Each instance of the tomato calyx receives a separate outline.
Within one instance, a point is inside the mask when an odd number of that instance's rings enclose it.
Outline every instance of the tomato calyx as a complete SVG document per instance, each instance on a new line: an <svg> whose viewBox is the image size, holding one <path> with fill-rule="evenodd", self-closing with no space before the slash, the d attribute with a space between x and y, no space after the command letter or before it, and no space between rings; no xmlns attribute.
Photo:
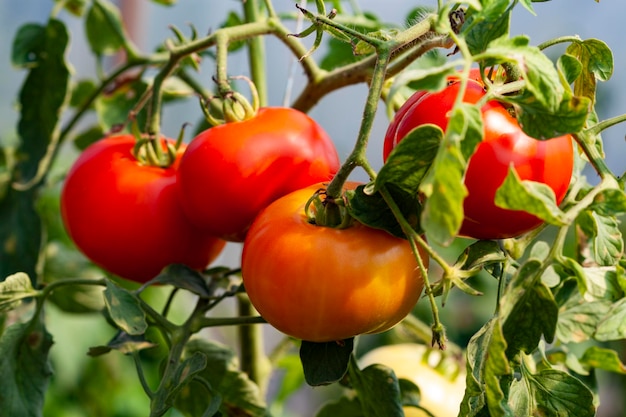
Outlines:
<svg viewBox="0 0 626 417"><path fill-rule="evenodd" d="M325 189L318 189L307 202L305 206L305 213L310 224L323 227L330 227L340 229L348 228L352 225L354 220L348 212L345 202L343 198L336 198L328 196Z"/></svg>
<svg viewBox="0 0 626 417"><path fill-rule="evenodd" d="M260 106L259 98L257 90L253 82L247 77L242 76L238 77L233 77L230 79L243 79L248 84L252 99L251 103L244 95L237 91L228 88L220 91L220 97L201 98L200 102L201 108L206 118L210 125L214 126L248 120L256 116ZM213 114L211 108L211 102L218 99L222 102L213 107L221 107L221 117Z"/></svg>
<svg viewBox="0 0 626 417"><path fill-rule="evenodd" d="M132 153L135 158L141 165L158 167L163 168L167 168L171 166L177 158L178 150L182 142L182 136L183 130L174 144L164 138L153 138L139 137L135 134L136 142L132 150Z"/></svg>

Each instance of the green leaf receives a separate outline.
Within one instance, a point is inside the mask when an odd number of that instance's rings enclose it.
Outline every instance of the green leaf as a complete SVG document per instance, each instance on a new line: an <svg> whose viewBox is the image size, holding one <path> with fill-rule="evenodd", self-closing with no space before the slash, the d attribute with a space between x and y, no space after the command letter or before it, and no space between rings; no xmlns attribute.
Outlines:
<svg viewBox="0 0 626 417"><path fill-rule="evenodd" d="M33 287L30 279L28 275L22 272L18 272L5 278L5 280L0 283L0 313L2 313L14 309L24 299L37 294L37 292Z"/></svg>
<svg viewBox="0 0 626 417"><path fill-rule="evenodd" d="M592 338L596 331L598 324L606 315L610 309L611 303L607 301L585 301L579 293L570 297L566 303L560 308L556 330L556 336L559 341L563 343L576 342L583 342Z"/></svg>
<svg viewBox="0 0 626 417"><path fill-rule="evenodd" d="M584 127L591 109L591 102L588 98L568 95L566 94L561 101L559 106L554 110L547 109L533 101L534 97L527 95L522 95L505 100L515 105L517 119L524 132L531 137L543 140L558 137L570 133L580 132Z"/></svg>
<svg viewBox="0 0 626 417"><path fill-rule="evenodd" d="M30 24L23 26L18 32L13 44L12 60L20 67L30 68L19 94L20 117L17 128L20 142L15 153L20 156L12 167L11 182L26 183L34 179L39 184L46 173L40 171L40 164L48 155L50 144L55 141L59 133L58 126L59 118L66 101L70 73L65 61L65 54L69 39L65 25L60 21L51 19L46 26ZM0 200L0 218L4 219L0 226L0 278L19 271L26 272L34 282L38 277L37 265L42 245L42 229L40 217L36 211L34 202L38 195L36 186L21 192L10 186Z"/></svg>
<svg viewBox="0 0 626 417"><path fill-rule="evenodd" d="M148 341L144 335L130 335L124 332L120 331L114 337L106 346L91 347L88 352L88 355L92 357L100 356L108 353L113 350L117 350L124 354L128 354L142 350L151 348L157 346L153 343Z"/></svg>
<svg viewBox="0 0 626 417"><path fill-rule="evenodd" d="M2 407L1 415L15 417L40 417L42 413L45 395L52 371L48 358L49 349L53 345L52 337L47 331L43 322L43 318L38 317L27 323L13 324L6 329L0 338L0 369L2 369L2 378L0 378L0 403Z"/></svg>
<svg viewBox="0 0 626 417"><path fill-rule="evenodd" d="M514 381L511 387L510 397L516 416L565 416L592 417L596 415L592 392L578 379L564 372L553 369L545 369L535 374L523 372L521 381Z"/></svg>
<svg viewBox="0 0 626 417"><path fill-rule="evenodd" d="M592 346L586 350L580 359L580 363L587 368L593 368L600 369L620 374L626 374L626 366L621 361L617 352L613 350L597 346Z"/></svg>
<svg viewBox="0 0 626 417"><path fill-rule="evenodd" d="M95 93L97 87L94 81L90 79L81 80L72 87L72 92L70 102L70 106L75 108L79 108L85 105L90 97Z"/></svg>
<svg viewBox="0 0 626 417"><path fill-rule="evenodd" d="M574 83L574 94L577 96L585 97L595 102L597 80L603 81L607 81L612 75L614 67L614 60L611 50L605 42L595 39L589 39L581 42L572 42L565 52L576 58L581 62L583 70L581 74Z"/></svg>
<svg viewBox="0 0 626 417"><path fill-rule="evenodd" d="M488 59L488 64L507 62L515 63L522 73L522 77L526 82L525 91L545 109L555 111L559 108L564 93L564 89L560 81L559 76L551 60L536 47L529 45L529 37L522 35L510 38L501 37L491 42L484 54Z"/></svg>
<svg viewBox="0 0 626 417"><path fill-rule="evenodd" d="M599 341L607 341L618 340L626 338L626 298L622 298L621 300L612 305L605 317L601 320L595 333L594 338Z"/></svg>
<svg viewBox="0 0 626 417"><path fill-rule="evenodd" d="M147 326L146 318L145 314L141 308L140 303L136 295L119 286L111 281L107 281L106 289L104 292L105 304L111 318L116 324L121 329L130 335L140 335L146 332Z"/></svg>
<svg viewBox="0 0 626 417"><path fill-rule="evenodd" d="M496 192L495 199L495 204L500 207L512 210L524 211L528 213L532 214L548 223L559 226L563 226L567 224L565 213L562 212L556 203L556 199L553 190L545 184L526 180L522 181L513 167L509 167L509 172L503 183Z"/></svg>
<svg viewBox="0 0 626 417"><path fill-rule="evenodd" d="M448 77L452 75L457 74L456 67L462 65L462 61L446 61L442 63L435 61L432 66L418 67L408 69L396 76L387 96L393 97L403 88L408 85L415 91L429 91L434 92L443 90L446 86L448 81Z"/></svg>
<svg viewBox="0 0 626 417"><path fill-rule="evenodd" d="M277 390L272 406L282 407L289 398L305 384L304 374L303 376L301 362L299 356L295 354L289 354L281 357L276 364L276 368L280 371L281 377L280 384L278 384ZM278 415L282 413L272 413Z"/></svg>
<svg viewBox="0 0 626 417"><path fill-rule="evenodd" d="M86 36L92 51L98 56L115 54L125 46L127 36L124 30L120 12L118 8L108 0L94 0L92 5L89 9L85 21L85 26Z"/></svg>
<svg viewBox="0 0 626 417"><path fill-rule="evenodd" d="M74 144L78 150L82 150L86 149L90 145L101 139L105 136L105 133L101 127L96 125L97 126L92 126L81 132L77 134L74 138Z"/></svg>
<svg viewBox="0 0 626 417"><path fill-rule="evenodd" d="M373 228L382 229L387 231L393 235L402 238L406 237L400 225L394 216L386 201L378 191L369 195L366 191L368 186L360 186L353 190L346 191L347 207L350 215L361 223ZM404 216L416 231L420 231L419 222L419 218L421 207L417 193L409 193L390 183L386 185L388 191Z"/></svg>
<svg viewBox="0 0 626 417"><path fill-rule="evenodd" d="M166 6L171 6L177 3L177 0L152 0L153 2L154 3Z"/></svg>
<svg viewBox="0 0 626 417"><path fill-rule="evenodd" d="M427 198L422 214L421 224L429 239L444 246L450 244L460 228L463 218L463 200L468 195L463 179L467 165L467 161L482 138L482 121L479 110L474 106L463 103L452 110L451 115L442 143L439 148L431 169L427 173L420 185L420 190Z"/></svg>
<svg viewBox="0 0 626 417"><path fill-rule="evenodd" d="M106 95L99 96L95 103L95 107L102 130L106 132L118 127L125 125L124 132L129 132L130 128L127 124L130 113L136 104L136 100L147 90L148 84L143 80L137 79L127 83L119 85L115 90ZM143 110L137 116L137 122L140 126L144 125L147 111Z"/></svg>
<svg viewBox="0 0 626 417"><path fill-rule="evenodd" d="M385 185L391 183L407 191L407 192L416 194L423 179L430 168L438 152L439 147L443 137L443 131L437 126L428 124L422 125L414 129L405 137L396 146L389 155L387 160L380 170L375 183L376 189Z"/></svg>
<svg viewBox="0 0 626 417"><path fill-rule="evenodd" d="M503 333L508 345L507 356L512 357L521 350L528 354L534 350L543 336L548 343L553 341L556 329L558 316L558 308L551 292L540 279L542 271L541 262L536 259L529 259L521 266L511 280L500 302L500 315L503 325Z"/></svg>
<svg viewBox="0 0 626 417"><path fill-rule="evenodd" d="M193 417L208 415L214 415L218 410L224 415L238 415L256 417L267 417L265 401L258 387L250 380L244 372L240 371L238 362L234 352L228 347L202 339L193 339L186 345L184 358L188 358L202 354L206 359L206 366L179 392L174 406L186 416Z"/></svg>
<svg viewBox="0 0 626 417"><path fill-rule="evenodd" d="M603 216L591 211L584 211L577 217L577 223L581 228L585 235L591 239L590 252L591 259L601 266L612 266L616 265L622 256L624 249L624 242L617 219L612 216Z"/></svg>
<svg viewBox="0 0 626 417"><path fill-rule="evenodd" d="M589 206L589 210L593 210L599 215L608 216L626 213L626 193L620 189L611 188L603 190L595 197L593 203Z"/></svg>
<svg viewBox="0 0 626 417"><path fill-rule="evenodd" d="M350 381L357 393L363 409L363 415L366 417L375 417L379 416L394 417L400 417L405 416L402 408L400 388L398 380L393 370L383 365L373 364L360 371L356 370L351 370L350 374Z"/></svg>
<svg viewBox="0 0 626 417"><path fill-rule="evenodd" d="M461 32L465 35L466 41L470 51L473 55L481 53L486 50L490 42L509 33L511 9L508 2L500 1L483 1L484 6L481 11L474 11L468 18L463 27L466 29Z"/></svg>
<svg viewBox="0 0 626 417"><path fill-rule="evenodd" d="M300 347L300 357L306 381L310 386L317 386L330 384L341 380L347 372L349 362L354 346L354 339L350 338L342 341L319 343L315 342L303 341Z"/></svg>
<svg viewBox="0 0 626 417"><path fill-rule="evenodd" d="M465 396L462 402L459 415L468 416L487 415L492 416L512 416L505 400L504 387L510 383L512 372L505 354L507 344L502 331L501 323L498 318L494 318L488 322L470 339L467 349L467 371Z"/></svg>
<svg viewBox="0 0 626 417"><path fill-rule="evenodd" d="M569 54L565 54L560 56L557 62L557 68L564 77L565 81L568 85L573 83L579 77L583 70L582 63L576 58Z"/></svg>
<svg viewBox="0 0 626 417"><path fill-rule="evenodd" d="M201 297L208 298L213 295L207 284L207 281L201 273L186 266L181 264L173 264L167 266L155 279L156 282L165 285L171 285L177 288L184 289Z"/></svg>

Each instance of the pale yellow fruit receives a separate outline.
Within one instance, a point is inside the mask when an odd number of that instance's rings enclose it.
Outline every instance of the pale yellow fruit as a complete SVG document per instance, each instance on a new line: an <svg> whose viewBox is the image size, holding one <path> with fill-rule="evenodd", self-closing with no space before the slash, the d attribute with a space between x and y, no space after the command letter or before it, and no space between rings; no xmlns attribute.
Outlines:
<svg viewBox="0 0 626 417"><path fill-rule="evenodd" d="M377 363L387 366L393 370L398 378L402 378L412 381L419 387L421 395L420 405L428 410L436 417L457 417L464 394L465 388L465 371L449 358L443 359L441 352L419 344L406 343L402 344L387 345L374 349L363 356L359 362L362 368ZM422 411L413 407L404 407L405 415L409 417L423 417L427 415ZM439 365L445 368L445 372L435 368Z"/></svg>

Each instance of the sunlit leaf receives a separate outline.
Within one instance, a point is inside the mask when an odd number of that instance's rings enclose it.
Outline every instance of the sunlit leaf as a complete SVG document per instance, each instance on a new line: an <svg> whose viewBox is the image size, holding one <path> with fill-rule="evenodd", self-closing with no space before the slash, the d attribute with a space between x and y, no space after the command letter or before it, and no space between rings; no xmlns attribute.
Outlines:
<svg viewBox="0 0 626 417"><path fill-rule="evenodd" d="M495 199L495 204L500 207L515 210L525 211L536 216L548 223L559 226L563 226L567 224L564 213L560 209L556 203L554 192L550 187L543 183L528 181L522 181L514 168L511 167L503 183L496 192Z"/></svg>
<svg viewBox="0 0 626 417"><path fill-rule="evenodd" d="M87 13L85 24L85 28L87 39L92 50L97 55L110 55L115 53L124 47L126 36L124 29L120 12L116 5L107 0L94 0Z"/></svg>
<svg viewBox="0 0 626 417"><path fill-rule="evenodd" d="M626 374L626 366L620 359L618 353L614 350L597 346L592 346L588 348L580 359L581 364L589 368L593 368L605 370L611 372L622 374Z"/></svg>
<svg viewBox="0 0 626 417"><path fill-rule="evenodd" d="M616 218L611 216L603 216L591 211L584 211L577 217L577 223L586 235L590 238L590 251L591 259L600 266L615 266L624 253L624 243L619 224Z"/></svg>
<svg viewBox="0 0 626 417"><path fill-rule="evenodd" d="M621 300L612 305L605 317L600 322L594 336L595 340L604 341L618 340L626 338L626 298L622 298Z"/></svg>
<svg viewBox="0 0 626 417"><path fill-rule="evenodd" d="M467 20L464 27L468 29L465 34L467 44L472 54L478 54L486 50L489 43L494 40L509 33L510 19L510 13L511 9L508 2L500 1L491 1L489 2L483 2L484 6L481 11L474 11Z"/></svg>
<svg viewBox="0 0 626 417"><path fill-rule="evenodd" d="M6 277L4 281L0 282L0 313L5 312L14 308L25 298L32 296L36 293L27 274L19 272Z"/></svg>
<svg viewBox="0 0 626 417"><path fill-rule="evenodd" d="M570 296L570 299L560 308L556 330L556 336L561 343L578 342L583 342L590 339L595 334L598 324L606 315L610 309L611 303L607 301L586 301L579 295L575 296Z"/></svg>
<svg viewBox="0 0 626 417"><path fill-rule="evenodd" d="M586 97L595 102L597 80L603 81L607 81L612 75L614 67L614 61L612 51L605 42L597 39L589 39L579 42L572 42L568 47L566 53L576 57L582 64L583 71L574 83L574 94L582 97Z"/></svg>
<svg viewBox="0 0 626 417"><path fill-rule="evenodd" d="M145 314L141 308L139 301L135 295L119 286L111 281L107 281L107 286L104 292L105 304L111 318L122 330L131 335L139 335L145 333L147 326L146 318Z"/></svg>

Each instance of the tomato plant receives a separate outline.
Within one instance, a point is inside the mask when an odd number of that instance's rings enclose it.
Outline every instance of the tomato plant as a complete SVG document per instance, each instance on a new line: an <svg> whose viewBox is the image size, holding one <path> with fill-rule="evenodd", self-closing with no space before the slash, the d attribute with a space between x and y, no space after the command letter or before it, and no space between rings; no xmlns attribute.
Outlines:
<svg viewBox="0 0 626 417"><path fill-rule="evenodd" d="M181 201L186 214L194 224L211 233L229 240L242 241L255 216L270 203L281 196L320 181L330 180L339 166L339 160L333 143L321 127L307 115L295 109L274 107L260 109L257 114L248 120L228 123L205 130L194 138L182 158L178 174Z"/></svg>
<svg viewBox="0 0 626 417"><path fill-rule="evenodd" d="M613 168L620 140L604 141L621 130L626 114L604 118L618 95L597 94L604 82L613 82L614 51L593 33L591 38L515 34L512 22L527 28L517 10L534 12L532 29L552 26L547 2L498 0L437 1L432 11L397 0L393 19L359 7L357 0L202 2L195 6L173 0L70 0L53 2L49 19L24 23L15 34L10 59L21 84L15 95L15 130L5 118L0 143L0 369L1 414L22 417L49 415L207 416L240 415L259 417L293 415L339 416L400 417L406 412L444 412L436 391L441 373L409 372L446 349L434 370L447 370L449 352L465 364L455 384L446 388L446 403L460 416L599 415L625 415L626 405L611 391L624 385L625 249L621 222L626 211L625 174ZM374 347L418 342L433 346L421 357L411 352L399 368L382 357L370 365L361 355ZM136 41L144 18L162 16L175 21L183 12L189 28L157 23L172 30L153 51ZM179 150L171 151L164 140L135 144L134 138L157 138L178 130ZM383 104L391 121L386 135L377 130ZM617 10L619 4L590 3L577 9ZM237 83L248 79L254 105L249 105ZM144 284L132 286L103 273L102 269ZM335 384L331 391L312 396L310 386ZM376 139L384 139L384 164L369 155L381 153ZM323 125L344 150L340 158ZM207 266L221 249L220 264ZM347 87L359 84L365 98ZM316 120L306 115L317 105ZM574 15L560 13L561 23Z"/></svg>
<svg viewBox="0 0 626 417"><path fill-rule="evenodd" d="M244 243L242 262L243 283L252 303L265 319L276 328L293 337L314 342L326 342L346 339L360 334L382 332L394 326L410 312L422 292L423 278L408 242L382 231L366 227L357 222L343 229L314 225L305 210L308 199L324 184L319 184L292 193L279 199L266 208L255 220ZM424 264L428 265L428 257L421 251Z"/></svg>
<svg viewBox="0 0 626 417"><path fill-rule="evenodd" d="M516 120L502 104L492 100L481 107L484 137L469 160L465 177L468 194L464 201L464 220L460 230L461 235L481 239L498 239L516 237L539 226L542 220L521 210L511 210L500 207L495 203L496 191L503 183L512 166L521 180L534 181L548 185L553 192L557 205L562 202L569 187L573 172L574 156L573 138L569 135L543 140L534 139L524 133ZM436 125L445 130L448 123L450 112L459 93L460 80L451 80L444 90L437 92L418 91L401 107L386 132L383 153L385 160L393 149L413 128L429 123ZM484 85L476 79L480 76L475 71L465 90L464 101L475 104L485 96Z"/></svg>
<svg viewBox="0 0 626 417"><path fill-rule="evenodd" d="M184 147L180 148L172 165L165 168L141 164L133 154L136 141L132 135L108 136L91 145L81 154L67 174L61 196L61 214L68 233L80 250L95 263L111 273L133 281L144 282L155 277L165 266L175 263L181 263L198 270L205 268L220 254L226 242L206 233L199 233L185 218L176 193L176 172Z"/></svg>

